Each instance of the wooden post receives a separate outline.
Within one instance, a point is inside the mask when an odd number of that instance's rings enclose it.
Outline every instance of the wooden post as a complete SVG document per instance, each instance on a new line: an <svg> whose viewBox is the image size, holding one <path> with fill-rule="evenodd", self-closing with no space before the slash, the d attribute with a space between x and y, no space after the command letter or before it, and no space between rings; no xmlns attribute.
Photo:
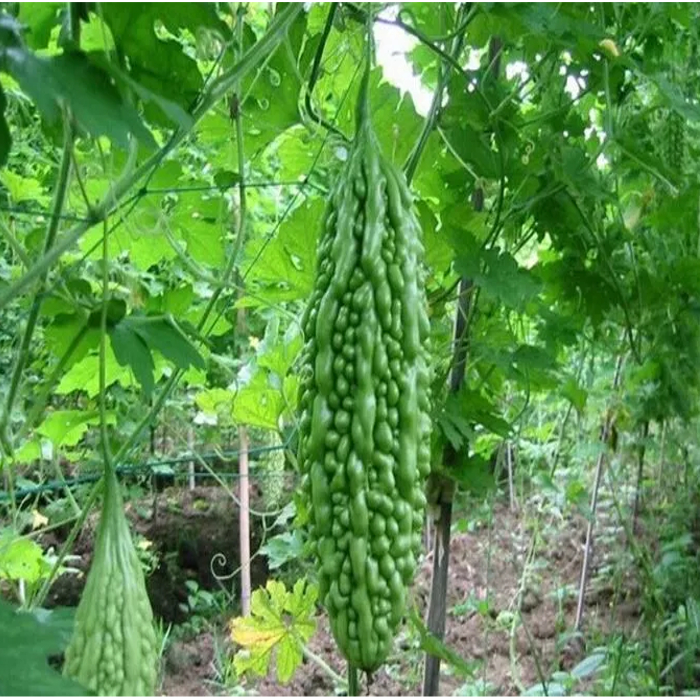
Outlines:
<svg viewBox="0 0 700 700"><path fill-rule="evenodd" d="M575 630L580 632L582 625L586 590L590 565L593 556L594 536L594 530L599 491L610 433L614 423L613 412L609 410L606 415L601 431L601 451L597 461L593 489L590 506L590 518L587 525L583 565L581 571L578 601L575 622ZM613 391L618 388L622 370L624 356L620 355L617 360L613 384Z"/></svg>
<svg viewBox="0 0 700 700"><path fill-rule="evenodd" d="M240 532L241 588L241 602L242 616L250 615L251 584L250 569L250 528L249 495L248 446L247 427L239 426L239 491L240 513Z"/></svg>

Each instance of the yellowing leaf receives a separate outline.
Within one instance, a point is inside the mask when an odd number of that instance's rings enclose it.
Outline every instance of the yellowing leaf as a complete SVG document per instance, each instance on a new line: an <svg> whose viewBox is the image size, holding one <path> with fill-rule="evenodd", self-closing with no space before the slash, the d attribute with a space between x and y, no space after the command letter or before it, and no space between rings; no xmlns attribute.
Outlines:
<svg viewBox="0 0 700 700"><path fill-rule="evenodd" d="M38 510L34 509L32 512L32 529L35 530L39 528L43 527L47 525L49 521L47 517L41 514Z"/></svg>
<svg viewBox="0 0 700 700"><path fill-rule="evenodd" d="M231 638L241 649L234 655L234 667L238 673L252 672L258 675L267 675L274 652L277 666L277 678L280 683L286 683L291 679L303 656L303 646L311 637L315 629L314 615L317 590L315 586L306 584L305 580L299 580L289 592L282 582L269 580L265 589L257 589L251 597L251 615L244 618L236 618L230 622Z"/></svg>
<svg viewBox="0 0 700 700"><path fill-rule="evenodd" d="M231 624L231 638L238 645L246 647L261 647L270 648L279 642L285 634L285 630L280 628L267 630L261 629L252 621L248 618L235 618Z"/></svg>
<svg viewBox="0 0 700 700"><path fill-rule="evenodd" d="M606 38L599 43L600 47L605 50L608 55L612 57L619 57L620 53L619 49L616 44L612 39Z"/></svg>

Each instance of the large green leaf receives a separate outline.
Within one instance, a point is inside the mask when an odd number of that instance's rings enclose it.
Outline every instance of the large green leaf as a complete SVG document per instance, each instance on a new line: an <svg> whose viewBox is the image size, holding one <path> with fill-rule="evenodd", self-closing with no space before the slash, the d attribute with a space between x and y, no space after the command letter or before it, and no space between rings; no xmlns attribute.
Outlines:
<svg viewBox="0 0 700 700"><path fill-rule="evenodd" d="M153 378L154 362L150 349L142 337L126 324L120 324L111 330L110 335L111 342L115 357L121 366L130 367L139 383L142 387L146 396L150 397L153 391L155 383Z"/></svg>
<svg viewBox="0 0 700 700"><path fill-rule="evenodd" d="M473 254L458 254L455 265L458 272L471 280L485 292L489 297L501 300L506 305L510 308L522 310L528 302L536 296L540 288L538 280L525 268L519 266L517 261L508 252L495 249L490 249Z"/></svg>
<svg viewBox="0 0 700 700"><path fill-rule="evenodd" d="M15 611L5 600L0 599L0 668L0 694L4 696L83 696L91 694L75 682L64 677L48 663L50 657L61 653L68 644L73 629L73 611L68 609L38 610L32 613Z"/></svg>
<svg viewBox="0 0 700 700"><path fill-rule="evenodd" d="M247 251L247 270L246 281L255 284L255 294L249 294L240 300L239 306L258 306L267 302L272 303L307 298L312 288L316 256L316 242L321 230L324 204L320 199L311 199L302 204L282 223L276 236L271 240L257 240L250 244Z"/></svg>
<svg viewBox="0 0 700 700"><path fill-rule="evenodd" d="M51 2L24 2L19 4L19 10L18 19L27 29L25 37L27 45L33 49L39 49L44 48L48 45L53 28L57 25L59 18L59 10L66 7L65 3Z"/></svg>
<svg viewBox="0 0 700 700"><path fill-rule="evenodd" d="M255 75L251 93L242 106L242 116L244 131L244 143L246 151L253 154L263 149L280 134L301 120L298 105L301 86L292 51L283 44L275 53L270 61ZM302 15L301 20L305 21Z"/></svg>
<svg viewBox="0 0 700 700"><path fill-rule="evenodd" d="M99 424L100 420L99 412L95 410L86 411L66 409L68 410L58 410L50 412L36 430L37 433L49 439L55 447L71 447L77 444L91 427ZM114 425L116 421L116 415L112 412L108 412L106 416L107 423Z"/></svg>
<svg viewBox="0 0 700 700"><path fill-rule="evenodd" d="M109 331L115 356L120 365L131 368L147 396L151 396L154 386L154 373L155 367L152 352L157 351L178 368L184 370L190 367L204 368L204 360L192 344L170 317L129 315Z"/></svg>
<svg viewBox="0 0 700 700"><path fill-rule="evenodd" d="M279 418L285 407L284 398L281 390L273 387L268 383L267 373L263 371L258 371L249 384L238 391L235 396L232 414L233 418L237 423L272 430L279 430Z"/></svg>
<svg viewBox="0 0 700 700"><path fill-rule="evenodd" d="M217 16L215 3L107 3L100 6L101 12L112 33L120 54L127 59L131 78L142 88L159 97L154 104L146 104L145 113L149 120L171 126L171 120L175 115L170 108L164 111L162 99L190 112L203 85L203 78L195 58L185 50L180 38L183 32L193 37L202 38L204 32L214 32L226 41L230 36L231 29Z"/></svg>
<svg viewBox="0 0 700 700"><path fill-rule="evenodd" d="M22 89L35 103L47 121L54 122L60 117L62 105L67 105L80 126L93 136L106 136L123 148L128 148L130 135L134 135L146 146L155 148L156 144L151 133L144 125L134 107L124 100L112 83L110 77L105 71L90 63L86 55L79 52L71 52L49 57L39 57L23 46L18 37L16 43L5 47L1 54L3 67L20 85Z"/></svg>

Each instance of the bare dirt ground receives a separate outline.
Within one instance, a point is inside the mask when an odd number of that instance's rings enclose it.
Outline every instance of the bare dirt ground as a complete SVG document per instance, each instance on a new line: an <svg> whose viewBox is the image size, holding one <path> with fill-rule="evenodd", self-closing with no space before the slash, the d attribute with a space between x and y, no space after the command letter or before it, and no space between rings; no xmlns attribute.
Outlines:
<svg viewBox="0 0 700 700"><path fill-rule="evenodd" d="M583 642L571 638L575 615L576 594L582 562L585 525L583 519L555 520L532 519L498 504L494 510L491 528L483 522L468 532L457 533L452 540L445 640L451 649L476 668L472 679L457 676L443 663L440 694L452 695L470 681L472 685L462 689L462 694L475 694L475 682L482 684L486 694L515 695L540 682L540 673L546 681L554 671L569 669L587 655ZM216 683L215 638L210 630L174 643L169 653L161 692L165 695L211 695L232 693ZM633 581L614 587L595 575L604 563L602 557L594 560L585 617L587 639L596 631L629 628L639 616ZM414 635L404 629L396 640L394 655L363 690L368 694L377 696L420 695L422 656ZM268 677L243 680L238 692L267 696L301 696L332 695L338 692L329 676L312 662L305 661L288 685L280 686L271 672ZM326 618L320 616L317 630L308 647L343 676L345 665L335 649ZM413 593L413 600L424 617L429 594L431 562L428 557L418 573ZM217 638L226 639L223 624Z"/></svg>

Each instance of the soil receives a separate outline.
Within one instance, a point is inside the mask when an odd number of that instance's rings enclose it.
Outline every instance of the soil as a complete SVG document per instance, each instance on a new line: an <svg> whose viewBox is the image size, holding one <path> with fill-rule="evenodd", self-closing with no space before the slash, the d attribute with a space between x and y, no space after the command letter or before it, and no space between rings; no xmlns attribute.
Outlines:
<svg viewBox="0 0 700 700"><path fill-rule="evenodd" d="M570 634L575 621L576 595L582 562L585 525L583 519L553 520L543 526L539 518L537 538L526 526L527 518L501 504L495 508L492 529L482 524L469 531L455 534L451 546L445 643L476 670L472 679L461 678L443 663L440 687L441 695L475 694L474 686L461 688L468 681L486 683L486 695L516 695L539 682L538 667L547 680L554 671L570 669L587 655L581 642ZM231 693L215 681L222 664L215 651L226 637L223 622L215 632L205 631L175 643L170 651L161 693L165 695L215 695ZM608 563L602 557L594 559L585 611L586 634L631 628L640 616L634 596L634 581L628 581L616 591L595 574ZM396 640L394 657L362 689L374 696L420 695L422 654L413 635L405 627ZM313 696L338 694L330 677L313 662L305 660L290 683L282 687L271 672L267 678L246 679L239 691L264 696ZM327 620L321 615L309 649L342 675L345 665L335 649ZM413 592L413 600L423 618L427 606L432 562L428 557L419 570ZM513 616L518 609L522 617Z"/></svg>
<svg viewBox="0 0 700 700"><path fill-rule="evenodd" d="M187 580L195 581L204 590L218 590L217 575L226 578L239 566L239 510L221 487L197 487L192 490L166 489L154 499L130 501L125 511L135 533L151 543L149 549L158 565L147 579L146 583L155 616L167 623L183 623L187 618L187 613L179 606L187 601ZM77 606L84 583L84 576L63 575L54 584L46 601L49 606ZM70 564L85 573L89 568L99 516L95 513L87 521L73 548L73 554L80 558ZM253 588L264 584L268 576L267 563L263 557L256 557L251 563L251 579ZM255 553L261 542L261 532L255 528L256 520L251 518L251 551ZM44 538L42 545L59 547L64 533L58 532ZM258 500L253 492L251 505L254 509Z"/></svg>

